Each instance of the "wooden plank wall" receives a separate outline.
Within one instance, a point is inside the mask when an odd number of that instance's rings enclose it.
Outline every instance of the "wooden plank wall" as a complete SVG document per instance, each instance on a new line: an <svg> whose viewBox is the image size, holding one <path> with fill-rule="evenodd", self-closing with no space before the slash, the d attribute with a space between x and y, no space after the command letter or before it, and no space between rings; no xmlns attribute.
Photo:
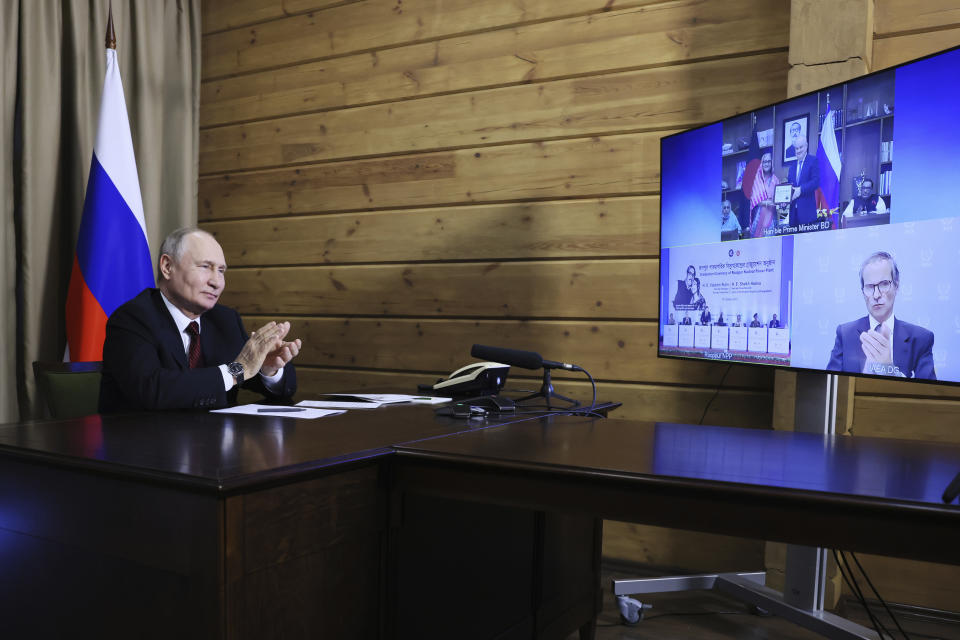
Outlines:
<svg viewBox="0 0 960 640"><path fill-rule="evenodd" d="M225 302L239 308L251 325L276 316L289 317L305 343L299 362L305 392L430 381L467 361L473 341L542 351L547 357L580 363L600 380L602 396L624 400L623 416L697 421L727 367L655 360L659 141L661 135L784 97L788 3L674 1L492 0L351 1L205 2L199 199L201 224L222 239L230 266ZM769 425L771 378L766 372L734 367L707 417L711 422ZM589 387L577 379L563 388L582 397Z"/></svg>
<svg viewBox="0 0 960 640"><path fill-rule="evenodd" d="M708 404L707 423L769 427L774 377L766 370L655 359L660 136L785 98L790 1L620 0L207 0L203 6L203 34L199 203L200 224L221 239L230 266L224 302L238 308L251 328L271 318L288 318L305 344L297 366L304 395L345 389L399 387L412 390L470 361L469 348L475 342L539 351L548 358L578 363L597 377L601 398L623 401L618 417L698 422ZM760 566L760 543L609 524L609 554L677 566ZM556 381L559 392L588 400L589 384L576 377ZM513 386L538 386L534 380L517 379Z"/></svg>

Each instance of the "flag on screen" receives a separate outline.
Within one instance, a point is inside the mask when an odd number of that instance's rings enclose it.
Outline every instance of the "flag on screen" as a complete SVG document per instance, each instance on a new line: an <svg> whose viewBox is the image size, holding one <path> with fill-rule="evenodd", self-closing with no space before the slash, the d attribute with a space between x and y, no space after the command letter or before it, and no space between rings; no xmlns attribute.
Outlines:
<svg viewBox="0 0 960 640"><path fill-rule="evenodd" d="M154 283L137 170L115 47L111 49L112 21L111 15L106 53L106 70L95 142L66 304L67 359L75 361L101 360L107 318L118 307Z"/></svg>
<svg viewBox="0 0 960 640"><path fill-rule="evenodd" d="M754 121L746 156L746 166L744 172L744 178L741 186L743 195L750 200L750 206L751 212L758 202L754 202L754 195L757 191L759 186L758 181L758 173L762 171L761 162L762 155L759 143L758 134L755 121ZM762 183L762 178L759 183Z"/></svg>
<svg viewBox="0 0 960 640"><path fill-rule="evenodd" d="M817 160L819 168L819 186L815 195L819 214L830 219L832 228L839 228L839 191L841 168L841 160L838 148L835 129L835 111L828 106L828 110L823 122L817 152Z"/></svg>

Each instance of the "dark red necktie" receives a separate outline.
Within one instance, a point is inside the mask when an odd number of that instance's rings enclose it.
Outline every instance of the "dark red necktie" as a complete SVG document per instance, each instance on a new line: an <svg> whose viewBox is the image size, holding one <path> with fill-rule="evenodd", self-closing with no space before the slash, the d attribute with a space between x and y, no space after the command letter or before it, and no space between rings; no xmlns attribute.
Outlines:
<svg viewBox="0 0 960 640"><path fill-rule="evenodd" d="M189 367L192 369L204 366L204 364L199 337L199 327L197 321L192 321L185 330L190 336L190 340L188 356Z"/></svg>

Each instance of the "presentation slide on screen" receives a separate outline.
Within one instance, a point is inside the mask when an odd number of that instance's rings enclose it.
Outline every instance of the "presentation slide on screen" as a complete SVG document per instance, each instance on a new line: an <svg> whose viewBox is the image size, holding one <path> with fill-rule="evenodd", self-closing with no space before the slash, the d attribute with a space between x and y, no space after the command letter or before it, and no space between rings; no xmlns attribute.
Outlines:
<svg viewBox="0 0 960 640"><path fill-rule="evenodd" d="M792 272L792 238L773 238L663 249L661 264L661 333L660 350L662 354L780 364L789 364L790 344L788 324L785 320Z"/></svg>
<svg viewBox="0 0 960 640"><path fill-rule="evenodd" d="M792 355L790 364L797 367L914 378L960 381L960 287L953 287L952 267L960 257L960 218L939 219L846 230L840 233L795 237L794 295L792 321ZM869 317L893 316L892 342L884 359L868 358L859 335L872 329ZM877 265L868 272L865 268L864 288L860 280L861 265L870 257ZM881 252L888 254L896 264L896 274L885 258L876 255Z"/></svg>

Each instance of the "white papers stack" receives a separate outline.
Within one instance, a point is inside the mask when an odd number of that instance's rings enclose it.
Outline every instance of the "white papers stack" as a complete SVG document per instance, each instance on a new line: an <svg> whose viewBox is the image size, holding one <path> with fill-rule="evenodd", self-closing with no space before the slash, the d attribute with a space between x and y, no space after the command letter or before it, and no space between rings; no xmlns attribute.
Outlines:
<svg viewBox="0 0 960 640"><path fill-rule="evenodd" d="M212 410L213 413L236 414L252 415L306 419L312 419L343 413L345 412L341 410L329 410L313 408L289 407L282 407L269 405L255 404L248 404L222 409Z"/></svg>

